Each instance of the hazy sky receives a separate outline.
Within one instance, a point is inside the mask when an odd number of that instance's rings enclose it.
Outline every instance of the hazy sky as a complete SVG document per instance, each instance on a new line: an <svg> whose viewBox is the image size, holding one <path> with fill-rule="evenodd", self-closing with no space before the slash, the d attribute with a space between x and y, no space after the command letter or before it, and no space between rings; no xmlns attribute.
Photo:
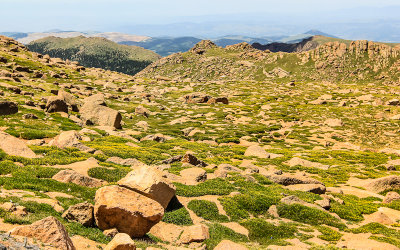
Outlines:
<svg viewBox="0 0 400 250"><path fill-rule="evenodd" d="M282 15L287 19L292 15L302 15L305 19L318 13L353 9L353 11L367 7L371 9L392 6L400 6L400 0L337 0L333 1L319 0L213 0L107 0L0 0L0 31L43 31L51 29L78 30L89 30L110 31L116 27L127 25L148 24L162 24L186 21L207 22L208 16L219 17L222 21L224 17L232 19L235 14L245 14L256 13L260 15ZM335 16L331 16L332 22L341 20L335 20Z"/></svg>

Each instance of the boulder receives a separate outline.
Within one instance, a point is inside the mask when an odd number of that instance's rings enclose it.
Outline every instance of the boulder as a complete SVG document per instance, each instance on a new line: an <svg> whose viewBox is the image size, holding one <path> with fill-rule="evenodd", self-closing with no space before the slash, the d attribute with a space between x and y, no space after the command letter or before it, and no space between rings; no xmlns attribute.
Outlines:
<svg viewBox="0 0 400 250"><path fill-rule="evenodd" d="M183 227L181 226L176 225L167 223L161 221L157 224L151 228L150 233L163 241L168 242L176 242L179 238L181 234L183 231Z"/></svg>
<svg viewBox="0 0 400 250"><path fill-rule="evenodd" d="M316 204L322 207L323 209L328 210L331 208L330 199L329 199L325 197L324 199L315 201L315 205Z"/></svg>
<svg viewBox="0 0 400 250"><path fill-rule="evenodd" d="M9 101L0 101L0 116L5 115L9 115L14 114L18 112L18 107L17 103Z"/></svg>
<svg viewBox="0 0 400 250"><path fill-rule="evenodd" d="M63 112L68 113L68 106L66 102L61 98L60 98L57 96L52 96L47 99L46 107L46 111L50 113L57 112Z"/></svg>
<svg viewBox="0 0 400 250"><path fill-rule="evenodd" d="M181 236L180 241L181 242L185 244L188 244L194 242L202 242L210 237L209 235L209 231L207 226L200 224L191 226L185 228Z"/></svg>
<svg viewBox="0 0 400 250"><path fill-rule="evenodd" d="M180 171L180 174L184 181L187 185L195 185L199 183L199 182L203 182L207 180L207 172L202 168L190 168Z"/></svg>
<svg viewBox="0 0 400 250"><path fill-rule="evenodd" d="M53 247L62 249L67 250L75 250L73 243L68 234L64 226L54 217L50 216L45 218L30 225L24 226L19 226L11 230L10 233L12 235L22 236L36 239L44 243L49 244Z"/></svg>
<svg viewBox="0 0 400 250"><path fill-rule="evenodd" d="M317 194L323 194L326 192L326 188L324 185L320 184L294 184L296 185L291 185L286 187L287 189L295 191L309 192Z"/></svg>
<svg viewBox="0 0 400 250"><path fill-rule="evenodd" d="M153 167L145 166L141 166L132 171L125 177L118 182L119 185L130 189L140 193L160 203L162 207L166 208L171 199L175 196L176 190L175 186L167 179L163 177L163 173L159 170Z"/></svg>
<svg viewBox="0 0 400 250"><path fill-rule="evenodd" d="M85 104L88 103L96 105L99 105L106 106L105 99L103 94L96 94L85 98L83 101Z"/></svg>
<svg viewBox="0 0 400 250"><path fill-rule="evenodd" d="M328 168L331 166L322 164L321 163L313 162L299 158L300 157L295 157L286 163L290 166L293 167L299 165L305 167L316 168L324 170L330 169Z"/></svg>
<svg viewBox="0 0 400 250"><path fill-rule="evenodd" d="M248 248L240 244L233 242L229 240L223 240L213 249L216 250L248 250Z"/></svg>
<svg viewBox="0 0 400 250"><path fill-rule="evenodd" d="M106 183L107 182L90 177L81 174L73 170L66 169L68 170L62 170L52 177L52 179L65 183L73 183L81 186L90 187L100 187Z"/></svg>
<svg viewBox="0 0 400 250"><path fill-rule="evenodd" d="M147 118L148 116L149 118L150 112L147 108L146 108L142 106L139 106L135 108L135 114L137 115L141 115Z"/></svg>
<svg viewBox="0 0 400 250"><path fill-rule="evenodd" d="M94 210L94 206L87 202L83 202L85 203L81 203L70 206L63 214L62 217L70 221L78 222L84 226L89 227L93 225L94 223L94 216L93 214Z"/></svg>
<svg viewBox="0 0 400 250"><path fill-rule="evenodd" d="M79 112L78 106L78 102L77 98L76 98L71 94L63 90L59 90L61 91L58 91L58 98L62 99L71 109L71 110L75 112Z"/></svg>
<svg viewBox="0 0 400 250"><path fill-rule="evenodd" d="M81 108L80 112L82 121L87 125L91 125L108 126L113 127L118 129L122 128L121 124L122 118L121 114L119 112L108 107L91 103L85 103Z"/></svg>
<svg viewBox="0 0 400 250"><path fill-rule="evenodd" d="M183 97L186 103L207 103L211 98L211 96L201 93L194 93L186 95Z"/></svg>
<svg viewBox="0 0 400 250"><path fill-rule="evenodd" d="M196 157L193 155L189 153L187 153L182 157L181 162L184 163L188 163L194 166L201 167L206 167L207 165L206 163L200 160Z"/></svg>
<svg viewBox="0 0 400 250"><path fill-rule="evenodd" d="M393 176L389 176L380 178L373 180L366 185L367 189L369 189L373 191L378 193L389 189L399 189L400 187L400 176L396 176L392 175Z"/></svg>
<svg viewBox="0 0 400 250"><path fill-rule="evenodd" d="M298 184L319 184L323 185L322 183L314 179L309 178L301 176L289 175L287 174L277 175L273 174L275 175L271 175L265 176L273 182L279 184L286 186L288 186Z"/></svg>
<svg viewBox="0 0 400 250"><path fill-rule="evenodd" d="M24 141L19 139L4 132L0 131L0 147L3 151L9 155L14 156L16 156L28 158L39 158L25 143Z"/></svg>
<svg viewBox="0 0 400 250"><path fill-rule="evenodd" d="M253 145L249 147L248 147L245 152L245 156L253 156L261 158L269 158L269 153L268 153L261 147L257 145Z"/></svg>
<svg viewBox="0 0 400 250"><path fill-rule="evenodd" d="M115 236L112 240L112 241L108 243L104 250L135 250L136 248L135 242L134 242L128 234L123 233L119 233L115 235Z"/></svg>
<svg viewBox="0 0 400 250"><path fill-rule="evenodd" d="M77 148L82 151L91 153L95 151L95 150L89 147L88 147L80 142L82 139L81 135L77 132L77 131L74 130L70 131L65 131L60 134L57 136L51 141L49 143L50 146L55 146L60 148L64 148L71 147Z"/></svg>
<svg viewBox="0 0 400 250"><path fill-rule="evenodd" d="M393 192L388 192L382 202L382 203L386 203L387 204L397 200L400 200L400 194L396 192L391 191Z"/></svg>
<svg viewBox="0 0 400 250"><path fill-rule="evenodd" d="M164 214L164 208L157 202L149 198L134 191L118 186L114 185L100 188L96 193L95 198L95 205L94 212L96 224L100 229L105 230L115 228L121 233L126 233L132 237L141 237L150 231L151 227L158 223L162 218Z"/></svg>

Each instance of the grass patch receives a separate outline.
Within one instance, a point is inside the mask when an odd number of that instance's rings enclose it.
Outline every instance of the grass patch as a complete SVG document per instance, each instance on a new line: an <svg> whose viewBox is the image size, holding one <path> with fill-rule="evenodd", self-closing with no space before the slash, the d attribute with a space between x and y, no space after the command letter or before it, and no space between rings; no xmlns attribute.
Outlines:
<svg viewBox="0 0 400 250"><path fill-rule="evenodd" d="M209 221L218 222L227 222L230 220L227 216L219 214L219 211L217 206L214 202L202 200L191 200L188 204L188 208L192 210L196 215Z"/></svg>

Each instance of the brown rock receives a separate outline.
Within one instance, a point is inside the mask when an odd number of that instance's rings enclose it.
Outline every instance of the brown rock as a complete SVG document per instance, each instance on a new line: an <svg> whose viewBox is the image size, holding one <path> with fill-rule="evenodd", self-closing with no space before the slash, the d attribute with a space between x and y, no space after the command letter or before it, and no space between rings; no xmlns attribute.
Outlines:
<svg viewBox="0 0 400 250"><path fill-rule="evenodd" d="M9 115L14 114L18 112L18 106L15 102L7 101L0 101L0 116L5 115Z"/></svg>
<svg viewBox="0 0 400 250"><path fill-rule="evenodd" d="M66 102L63 99L56 96L52 96L47 99L46 110L46 111L50 113L57 112L63 112L68 113L68 106Z"/></svg>
<svg viewBox="0 0 400 250"><path fill-rule="evenodd" d="M112 240L104 249L105 250L135 250L136 248L135 242L134 242L128 234L122 233L118 233Z"/></svg>
<svg viewBox="0 0 400 250"><path fill-rule="evenodd" d="M137 115L141 115L147 118L148 116L149 118L150 112L147 108L146 108L142 106L139 106L135 108L135 112Z"/></svg>
<svg viewBox="0 0 400 250"><path fill-rule="evenodd" d="M9 155L16 156L18 156L28 158L39 158L25 143L25 142L19 139L4 132L0 131L0 147L3 151Z"/></svg>
<svg viewBox="0 0 400 250"><path fill-rule="evenodd" d="M52 179L65 183L73 183L81 186L90 187L100 187L105 184L106 184L106 182L90 177L81 174L73 170L70 170L66 169L68 170L63 170L54 175Z"/></svg>
<svg viewBox="0 0 400 250"><path fill-rule="evenodd" d="M167 179L163 177L163 173L159 170L153 167L146 166L142 166L132 171L125 177L118 182L119 185L130 189L140 193L158 202L165 208L167 207L171 199L175 196L176 190L175 186Z"/></svg>
<svg viewBox="0 0 400 250"><path fill-rule="evenodd" d="M150 233L163 241L170 242L176 242L179 238L181 234L183 231L183 227L163 222L159 222L159 223L152 227L150 231Z"/></svg>
<svg viewBox="0 0 400 250"><path fill-rule="evenodd" d="M396 192L388 192L382 202L387 204L397 200L400 200L400 194Z"/></svg>
<svg viewBox="0 0 400 250"><path fill-rule="evenodd" d="M296 185L291 185L286 187L287 189L295 191L309 192L317 194L323 194L326 192L326 188L324 185L320 184L294 184Z"/></svg>
<svg viewBox="0 0 400 250"><path fill-rule="evenodd" d="M269 178L272 181L279 184L286 186L298 184L322 184L322 183L314 179L309 178L305 177L291 175L283 174L281 175L269 175L265 177Z"/></svg>
<svg viewBox="0 0 400 250"><path fill-rule="evenodd" d="M181 162L184 163L188 163L194 166L201 167L206 167L207 165L206 163L200 160L196 157L193 155L189 153L187 153L182 157Z"/></svg>
<svg viewBox="0 0 400 250"><path fill-rule="evenodd" d="M181 178L182 177L187 185L195 185L200 182L203 182L207 180L207 173L204 169L200 168L190 168L180 171Z"/></svg>
<svg viewBox="0 0 400 250"><path fill-rule="evenodd" d="M87 202L76 204L74 205L69 207L67 211L66 210L62 216L62 217L70 221L78 222L84 226L89 227L93 225L94 223L94 214L93 216L94 207L93 205Z"/></svg>
<svg viewBox="0 0 400 250"><path fill-rule="evenodd" d="M116 234L117 235L119 233L117 229L115 228L112 229L104 230L103 233L105 236L112 238L114 238Z"/></svg>
<svg viewBox="0 0 400 250"><path fill-rule="evenodd" d="M157 202L147 197L126 188L115 186L107 186L97 190L95 198L95 207L94 212L96 223L100 229L105 230L115 228L122 233L126 233L132 237L141 237L150 231L149 230L161 220L164 214L164 208Z"/></svg>
<svg viewBox="0 0 400 250"><path fill-rule="evenodd" d="M91 103L85 103L81 108L80 112L82 121L87 125L95 125L115 127L115 128L119 129L122 127L121 124L122 118L121 114L117 111L110 108L104 106Z"/></svg>
<svg viewBox="0 0 400 250"><path fill-rule="evenodd" d="M181 242L185 244L188 244L194 242L201 242L209 238L209 231L207 226L200 224L199 225L195 225L187 227L185 229L181 236L180 241Z"/></svg>
<svg viewBox="0 0 400 250"><path fill-rule="evenodd" d="M373 191L378 193L389 189L399 189L400 187L400 176L386 176L388 177L384 177L373 180L365 186L369 189Z"/></svg>
<svg viewBox="0 0 400 250"><path fill-rule="evenodd" d="M15 235L27 237L36 239L44 243L49 244L54 247L66 250L76 250L64 226L54 217L51 216L36 222L30 225L24 226L20 226L15 228L10 231L11 235Z"/></svg>
<svg viewBox="0 0 400 250"><path fill-rule="evenodd" d="M269 154L261 147L257 145L253 145L249 147L248 147L246 151L245 152L245 156L253 156L261 158L269 158Z"/></svg>

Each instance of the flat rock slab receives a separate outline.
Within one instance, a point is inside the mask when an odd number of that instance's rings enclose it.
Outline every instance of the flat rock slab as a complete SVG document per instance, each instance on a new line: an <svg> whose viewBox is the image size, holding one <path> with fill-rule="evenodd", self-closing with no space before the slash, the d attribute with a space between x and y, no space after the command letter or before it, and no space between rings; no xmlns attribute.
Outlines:
<svg viewBox="0 0 400 250"><path fill-rule="evenodd" d="M40 156L36 155L25 143L24 141L8 134L0 131L0 147L3 151L9 155L13 156L17 156L27 158L40 158Z"/></svg>

